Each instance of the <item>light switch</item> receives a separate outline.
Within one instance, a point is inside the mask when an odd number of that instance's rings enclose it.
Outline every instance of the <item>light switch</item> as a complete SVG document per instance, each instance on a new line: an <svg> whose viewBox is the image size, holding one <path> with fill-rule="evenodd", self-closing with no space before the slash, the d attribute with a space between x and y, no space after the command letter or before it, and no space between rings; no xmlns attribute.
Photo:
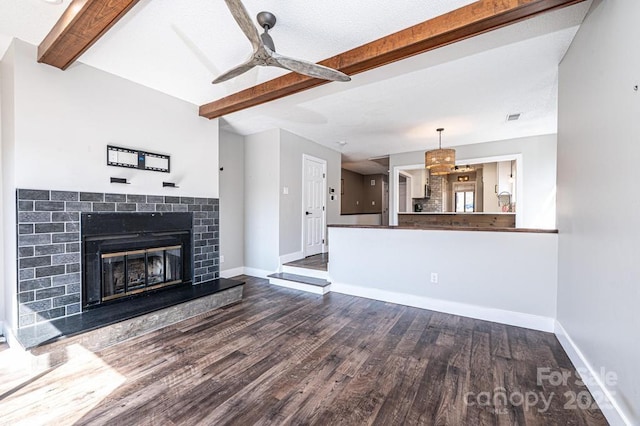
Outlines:
<svg viewBox="0 0 640 426"><path fill-rule="evenodd" d="M289 188L287 187L283 187L283 193L284 195L288 195L289 192Z"/></svg>
<svg viewBox="0 0 640 426"><path fill-rule="evenodd" d="M369 182L371 182L371 186L375 186L376 184L376 183L375 179L373 179Z"/></svg>
<svg viewBox="0 0 640 426"><path fill-rule="evenodd" d="M374 205L375 205L375 201L372 201L371 204Z"/></svg>

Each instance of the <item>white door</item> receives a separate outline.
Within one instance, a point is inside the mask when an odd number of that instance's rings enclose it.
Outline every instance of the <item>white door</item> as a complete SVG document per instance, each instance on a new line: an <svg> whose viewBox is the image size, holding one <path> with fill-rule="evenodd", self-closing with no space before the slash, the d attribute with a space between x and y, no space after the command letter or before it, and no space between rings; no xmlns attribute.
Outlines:
<svg viewBox="0 0 640 426"><path fill-rule="evenodd" d="M305 257L324 252L325 236L325 201L326 161L305 155L303 157L303 249Z"/></svg>

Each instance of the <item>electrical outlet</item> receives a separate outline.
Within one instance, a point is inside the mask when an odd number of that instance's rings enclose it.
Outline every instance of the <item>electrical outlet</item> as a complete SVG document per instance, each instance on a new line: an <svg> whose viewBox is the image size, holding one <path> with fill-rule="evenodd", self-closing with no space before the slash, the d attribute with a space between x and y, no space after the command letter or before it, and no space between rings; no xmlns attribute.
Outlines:
<svg viewBox="0 0 640 426"><path fill-rule="evenodd" d="M438 273L434 272L432 272L431 275L431 283L437 284L438 282Z"/></svg>
<svg viewBox="0 0 640 426"><path fill-rule="evenodd" d="M375 201L372 201L371 203L374 207L375 205Z"/></svg>
<svg viewBox="0 0 640 426"><path fill-rule="evenodd" d="M224 263L225 262L225 258L224 255L220 255L220 263Z"/></svg>

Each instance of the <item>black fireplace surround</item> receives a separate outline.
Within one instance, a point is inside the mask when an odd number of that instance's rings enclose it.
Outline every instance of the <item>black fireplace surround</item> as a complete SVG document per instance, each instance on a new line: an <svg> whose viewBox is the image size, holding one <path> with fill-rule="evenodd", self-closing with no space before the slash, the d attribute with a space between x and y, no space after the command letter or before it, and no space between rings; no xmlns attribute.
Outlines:
<svg viewBox="0 0 640 426"><path fill-rule="evenodd" d="M117 300L129 299L145 292L168 286L185 285L191 284L193 273L192 251L193 243L193 212L117 213L93 213L81 214L83 273L83 297L82 306L84 310Z"/></svg>

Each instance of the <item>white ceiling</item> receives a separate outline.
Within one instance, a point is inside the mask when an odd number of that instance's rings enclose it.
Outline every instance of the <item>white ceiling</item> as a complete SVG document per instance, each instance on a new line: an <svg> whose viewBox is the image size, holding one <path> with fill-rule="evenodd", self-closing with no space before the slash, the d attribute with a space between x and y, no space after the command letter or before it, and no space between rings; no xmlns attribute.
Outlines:
<svg viewBox="0 0 640 426"><path fill-rule="evenodd" d="M430 149L437 145L436 127L445 127L443 145L451 146L551 133L557 129L557 67L588 9L589 1L355 76L350 83L333 83L224 117L221 128L245 135L275 127L283 128L341 152L350 169L362 172L374 172L363 160L393 153ZM209 84L215 76L249 57L251 47L235 23L222 0L141 0L128 14L80 58L81 62L199 105L284 74L284 70L269 68L255 69L229 82L216 86ZM307 2L244 0L252 17L262 10L272 11L279 19L271 34L280 53L313 61L318 61L470 3L471 0L408 1L367 0ZM0 55L14 36L38 45L71 0L57 6L38 0L0 0ZM506 114L522 113L520 121L506 123Z"/></svg>

